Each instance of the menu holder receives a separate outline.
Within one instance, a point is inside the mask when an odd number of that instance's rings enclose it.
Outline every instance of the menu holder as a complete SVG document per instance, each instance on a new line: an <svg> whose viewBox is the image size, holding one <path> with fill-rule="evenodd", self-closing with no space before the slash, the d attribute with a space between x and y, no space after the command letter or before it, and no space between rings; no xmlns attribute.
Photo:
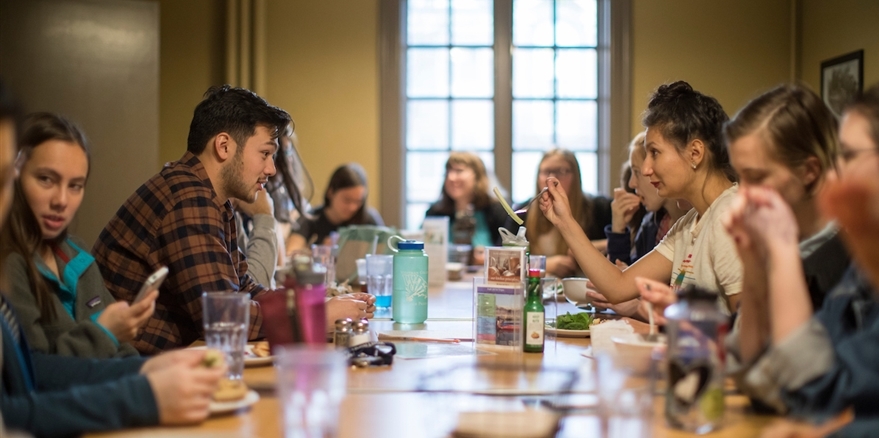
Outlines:
<svg viewBox="0 0 879 438"><path fill-rule="evenodd" d="M523 347L522 324L525 290L523 282L500 284L492 284L485 282L484 277L477 277L473 279L474 307L474 324L473 328L475 343L477 348L499 351L512 352L521 352Z"/></svg>

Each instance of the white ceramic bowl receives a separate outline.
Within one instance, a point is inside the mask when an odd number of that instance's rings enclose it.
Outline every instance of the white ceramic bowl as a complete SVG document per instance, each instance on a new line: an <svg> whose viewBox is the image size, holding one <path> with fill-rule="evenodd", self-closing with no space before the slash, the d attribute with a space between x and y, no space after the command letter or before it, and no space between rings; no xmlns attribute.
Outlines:
<svg viewBox="0 0 879 438"><path fill-rule="evenodd" d="M592 298L586 295L587 289L586 285L588 280L587 278L576 278L572 277L562 279L564 294L567 300L573 304L580 306L591 303L592 302Z"/></svg>
<svg viewBox="0 0 879 438"><path fill-rule="evenodd" d="M643 375L649 372L654 350L658 349L663 351L667 343L664 335L659 335L659 340L655 342L650 342L644 339L644 335L636 334L632 333L627 335L615 336L611 339L615 347L615 359L620 366L631 370L637 374Z"/></svg>

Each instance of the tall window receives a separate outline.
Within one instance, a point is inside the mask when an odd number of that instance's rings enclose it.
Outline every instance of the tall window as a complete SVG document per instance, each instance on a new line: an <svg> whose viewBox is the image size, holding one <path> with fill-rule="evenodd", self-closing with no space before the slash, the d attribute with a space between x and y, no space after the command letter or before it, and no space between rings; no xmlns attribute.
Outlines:
<svg viewBox="0 0 879 438"><path fill-rule="evenodd" d="M595 193L598 187L597 54L598 14L596 0L499 0L504 5L496 5L490 0L407 0L406 5L406 32L402 35L405 51L404 139L405 161L405 212L407 229L419 227L429 204L439 198L445 172L444 165L450 151L470 151L479 155L491 171L511 175L506 182L514 202L521 202L534 195L538 162L545 151L557 146L575 151L580 163L584 191ZM497 34L499 40L512 42L511 51L505 51L494 41ZM504 142L495 138L496 132L510 132ZM504 164L509 169L495 169L495 162ZM512 159L496 159L504 154Z"/></svg>

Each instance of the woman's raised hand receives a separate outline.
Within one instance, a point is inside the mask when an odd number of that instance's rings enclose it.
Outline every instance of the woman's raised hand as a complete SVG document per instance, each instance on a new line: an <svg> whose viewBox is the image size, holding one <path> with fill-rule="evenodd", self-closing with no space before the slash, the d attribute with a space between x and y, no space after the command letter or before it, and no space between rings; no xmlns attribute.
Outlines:
<svg viewBox="0 0 879 438"><path fill-rule="evenodd" d="M833 178L829 179L827 188L819 196L819 207L824 214L837 220L842 229L842 236L861 268L865 270L874 287L879 287L879 222L879 180L875 176L875 172L865 176L848 177L838 181Z"/></svg>
<svg viewBox="0 0 879 438"><path fill-rule="evenodd" d="M538 202L541 210L549 221L555 225L568 218L572 217L568 198L564 190L560 188L558 179L554 177L549 177L547 181L548 190L542 194Z"/></svg>
<svg viewBox="0 0 879 438"><path fill-rule="evenodd" d="M613 192L613 199L611 203L612 217L612 231L616 233L623 233L637 211L640 205L640 197L635 194L627 192L622 188L615 188Z"/></svg>

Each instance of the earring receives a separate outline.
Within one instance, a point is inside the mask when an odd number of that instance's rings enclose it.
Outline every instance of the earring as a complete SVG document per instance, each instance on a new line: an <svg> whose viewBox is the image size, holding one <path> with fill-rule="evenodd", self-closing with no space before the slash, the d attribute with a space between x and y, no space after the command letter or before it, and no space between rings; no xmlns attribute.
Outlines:
<svg viewBox="0 0 879 438"><path fill-rule="evenodd" d="M695 170L697 168L697 164L694 162L692 162L692 168Z"/></svg>

